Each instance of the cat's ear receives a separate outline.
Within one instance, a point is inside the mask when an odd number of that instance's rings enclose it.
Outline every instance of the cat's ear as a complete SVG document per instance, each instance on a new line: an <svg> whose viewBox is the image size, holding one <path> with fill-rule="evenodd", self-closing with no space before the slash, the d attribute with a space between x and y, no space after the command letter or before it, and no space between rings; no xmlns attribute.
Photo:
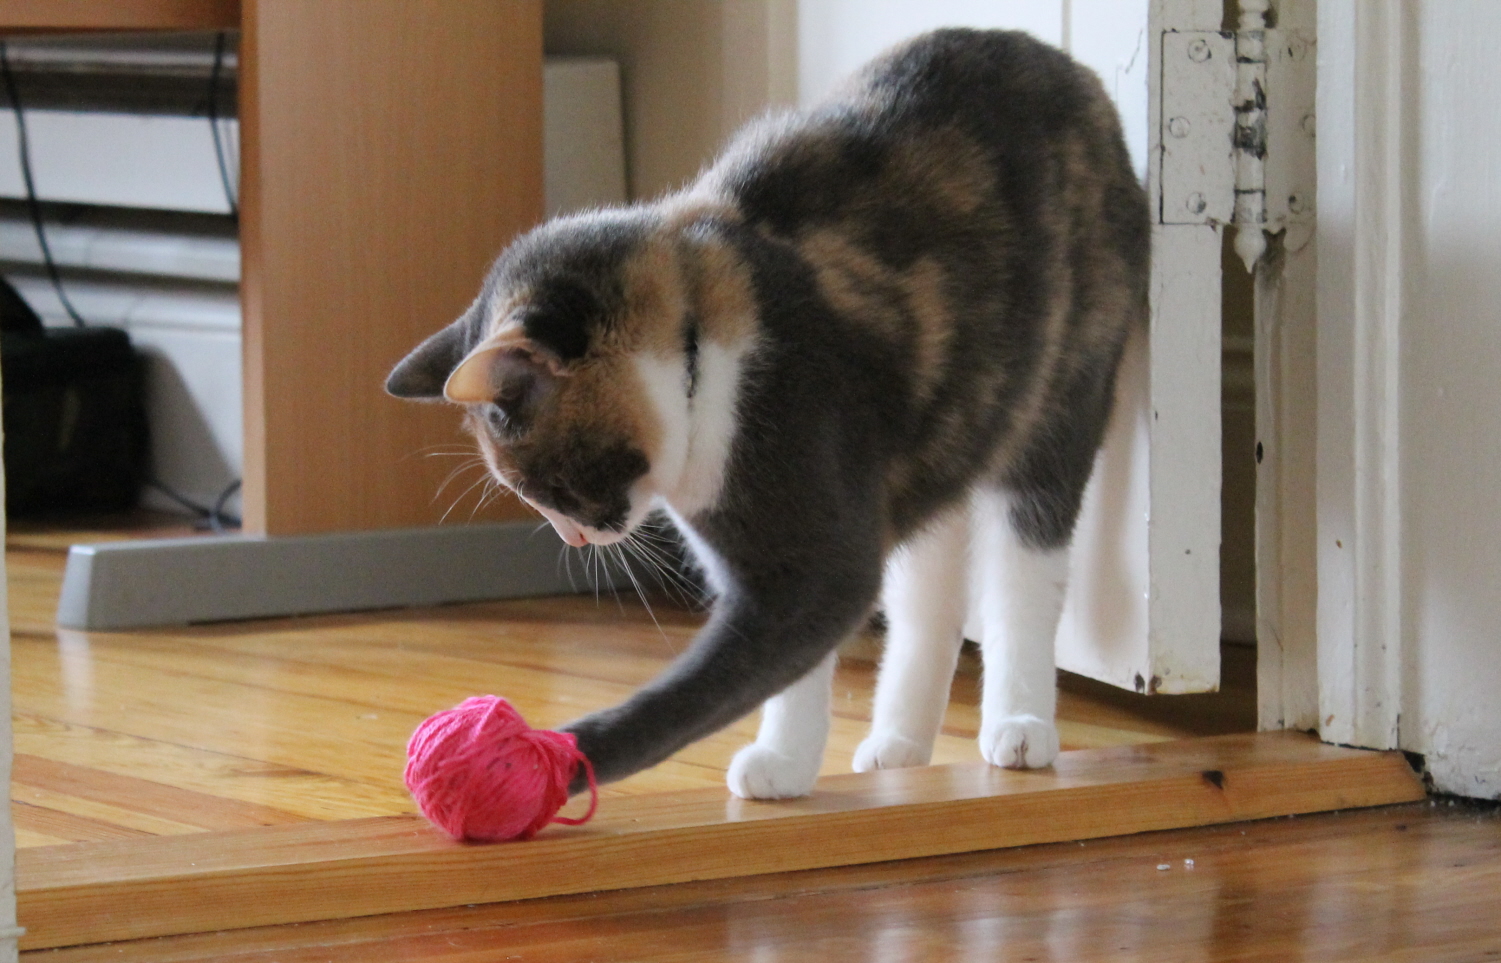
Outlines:
<svg viewBox="0 0 1501 963"><path fill-rule="evenodd" d="M518 326L493 336L471 351L455 368L443 388L444 397L451 402L463 404L495 403L506 409L516 407L541 384L566 373L564 366L552 353L525 336Z"/></svg>
<svg viewBox="0 0 1501 963"><path fill-rule="evenodd" d="M398 398L428 401L440 401L444 399L444 385L464 358L468 320L466 316L427 338L398 363L387 378L384 390Z"/></svg>

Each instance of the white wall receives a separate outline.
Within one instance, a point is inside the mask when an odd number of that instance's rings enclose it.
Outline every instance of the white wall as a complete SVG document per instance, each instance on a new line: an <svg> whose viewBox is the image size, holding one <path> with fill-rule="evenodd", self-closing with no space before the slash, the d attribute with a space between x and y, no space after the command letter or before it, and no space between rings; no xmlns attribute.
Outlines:
<svg viewBox="0 0 1501 963"><path fill-rule="evenodd" d="M152 428L152 469L156 477L199 503L210 504L242 471L243 450L238 246L228 219L202 233L175 235L152 226L152 210L227 215L229 208L208 122L201 118L39 110L26 112L32 170L38 195L44 200L89 205L89 212L68 223L49 222L49 246L63 270L87 270L90 276L65 281L68 297L88 323L124 327L147 358L147 406ZM0 256L13 283L49 325L72 324L42 269L41 253L29 222L22 217L0 218ZM0 198L25 198L13 112L0 109ZM231 120L219 122L230 176L238 174L238 125ZM170 500L148 489L145 502L157 508L178 509ZM109 208L144 209L139 222L108 214Z"/></svg>
<svg viewBox="0 0 1501 963"><path fill-rule="evenodd" d="M798 102L805 105L817 102L868 60L894 44L922 32L944 26L1021 29L1066 50L1098 73L1120 108L1127 139L1138 173L1145 177L1147 140L1147 51L1145 44L1148 0L846 0L799 0L797 17L798 67Z"/></svg>
<svg viewBox="0 0 1501 963"><path fill-rule="evenodd" d="M1501 186L1494 161L1501 149L1501 66L1492 49L1501 32L1501 6L1484 0L1321 0L1319 11L1319 464L1319 674L1321 733L1329 740L1422 752L1439 790L1501 799L1501 459Z"/></svg>
<svg viewBox="0 0 1501 963"><path fill-rule="evenodd" d="M1411 292L1402 328L1402 477L1406 626L1411 643L1404 666L1402 744L1425 754L1434 773L1447 788L1470 795L1501 797L1501 504L1501 260L1501 189L1496 160L1501 150L1501 66L1494 47L1501 36L1501 6L1487 0L1431 0L1418 7L1412 156L1415 163Z"/></svg>

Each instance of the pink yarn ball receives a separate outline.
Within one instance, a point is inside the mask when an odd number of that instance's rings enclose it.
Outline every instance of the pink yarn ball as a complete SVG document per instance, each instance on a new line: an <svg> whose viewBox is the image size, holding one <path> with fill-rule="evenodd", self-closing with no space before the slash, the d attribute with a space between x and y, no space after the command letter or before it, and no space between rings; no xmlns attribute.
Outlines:
<svg viewBox="0 0 1501 963"><path fill-rule="evenodd" d="M471 697L455 708L432 715L417 728L408 744L404 780L423 815L454 839L481 841L529 839L552 821L577 826L592 817L598 802L592 767L572 734L530 728L507 700L489 695ZM591 792L591 807L581 819L556 816L568 798L568 787L580 765L586 770Z"/></svg>

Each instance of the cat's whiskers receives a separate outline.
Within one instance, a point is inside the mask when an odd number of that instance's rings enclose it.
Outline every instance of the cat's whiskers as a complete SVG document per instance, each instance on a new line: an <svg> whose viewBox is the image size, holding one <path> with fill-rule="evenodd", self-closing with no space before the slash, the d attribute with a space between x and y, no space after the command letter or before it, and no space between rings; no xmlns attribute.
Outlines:
<svg viewBox="0 0 1501 963"><path fill-rule="evenodd" d="M672 551L676 546L662 534L643 526L631 533L620 543L645 565L664 592L676 599L689 606L701 605L704 600L702 593L692 582L677 569Z"/></svg>
<svg viewBox="0 0 1501 963"><path fill-rule="evenodd" d="M645 591L626 555L624 547L631 543L629 534L626 539L607 547L612 550L616 556L617 563L626 573L649 616L663 639L667 641L667 636L656 616ZM617 592L617 605L620 599Z"/></svg>
<svg viewBox="0 0 1501 963"><path fill-rule="evenodd" d="M469 519L471 522L478 513L497 498L502 488L493 476L487 473L484 486L479 497L470 512Z"/></svg>
<svg viewBox="0 0 1501 963"><path fill-rule="evenodd" d="M485 483L490 477L487 473L476 480L464 489L453 501L440 519L439 524L443 524L456 507L477 487Z"/></svg>
<svg viewBox="0 0 1501 963"><path fill-rule="evenodd" d="M574 553L572 547L565 544L559 554L558 567L564 571L570 585L571 590L576 594L578 590L578 584L574 577L571 563ZM547 526L545 521L538 531Z"/></svg>
<svg viewBox="0 0 1501 963"><path fill-rule="evenodd" d="M469 470L477 466L484 467L484 461L476 454L470 453L474 456L469 460L461 463L450 470L438 487L432 498L433 502L439 501L447 487L458 477Z"/></svg>
<svg viewBox="0 0 1501 963"><path fill-rule="evenodd" d="M601 601L599 566L599 552L598 547L592 543L587 543L586 570L593 584L596 606Z"/></svg>

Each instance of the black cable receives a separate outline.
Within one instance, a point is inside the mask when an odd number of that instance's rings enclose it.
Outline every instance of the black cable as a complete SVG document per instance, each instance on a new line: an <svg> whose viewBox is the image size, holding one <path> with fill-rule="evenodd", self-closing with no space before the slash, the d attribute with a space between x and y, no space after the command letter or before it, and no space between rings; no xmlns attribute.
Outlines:
<svg viewBox="0 0 1501 963"><path fill-rule="evenodd" d="M227 515L224 510L228 500L242 487L242 480L236 479L230 483L218 497L209 518L210 527L217 532L224 532L226 520L232 527L240 527L241 519L233 516Z"/></svg>
<svg viewBox="0 0 1501 963"><path fill-rule="evenodd" d="M64 289L59 272L51 252L34 183L29 154L29 142L23 108L8 59L8 45L0 40L0 70L15 117L17 128L20 166L26 190L28 207L36 236L42 252L47 273L64 308L77 327L84 327L88 324L71 302Z"/></svg>
<svg viewBox="0 0 1501 963"><path fill-rule="evenodd" d="M224 511L226 503L241 486L242 482L238 479L231 482L220 494L211 508L200 504L158 479L152 478L145 483L179 505L196 515L214 531L222 533L231 528L238 528L243 523L241 519Z"/></svg>
<svg viewBox="0 0 1501 963"><path fill-rule="evenodd" d="M237 194L231 183L219 126L218 99L218 85L222 70L227 37L225 32L221 31L217 34L213 64L209 83L208 116L214 143L215 155L223 188L232 218L238 220Z"/></svg>

